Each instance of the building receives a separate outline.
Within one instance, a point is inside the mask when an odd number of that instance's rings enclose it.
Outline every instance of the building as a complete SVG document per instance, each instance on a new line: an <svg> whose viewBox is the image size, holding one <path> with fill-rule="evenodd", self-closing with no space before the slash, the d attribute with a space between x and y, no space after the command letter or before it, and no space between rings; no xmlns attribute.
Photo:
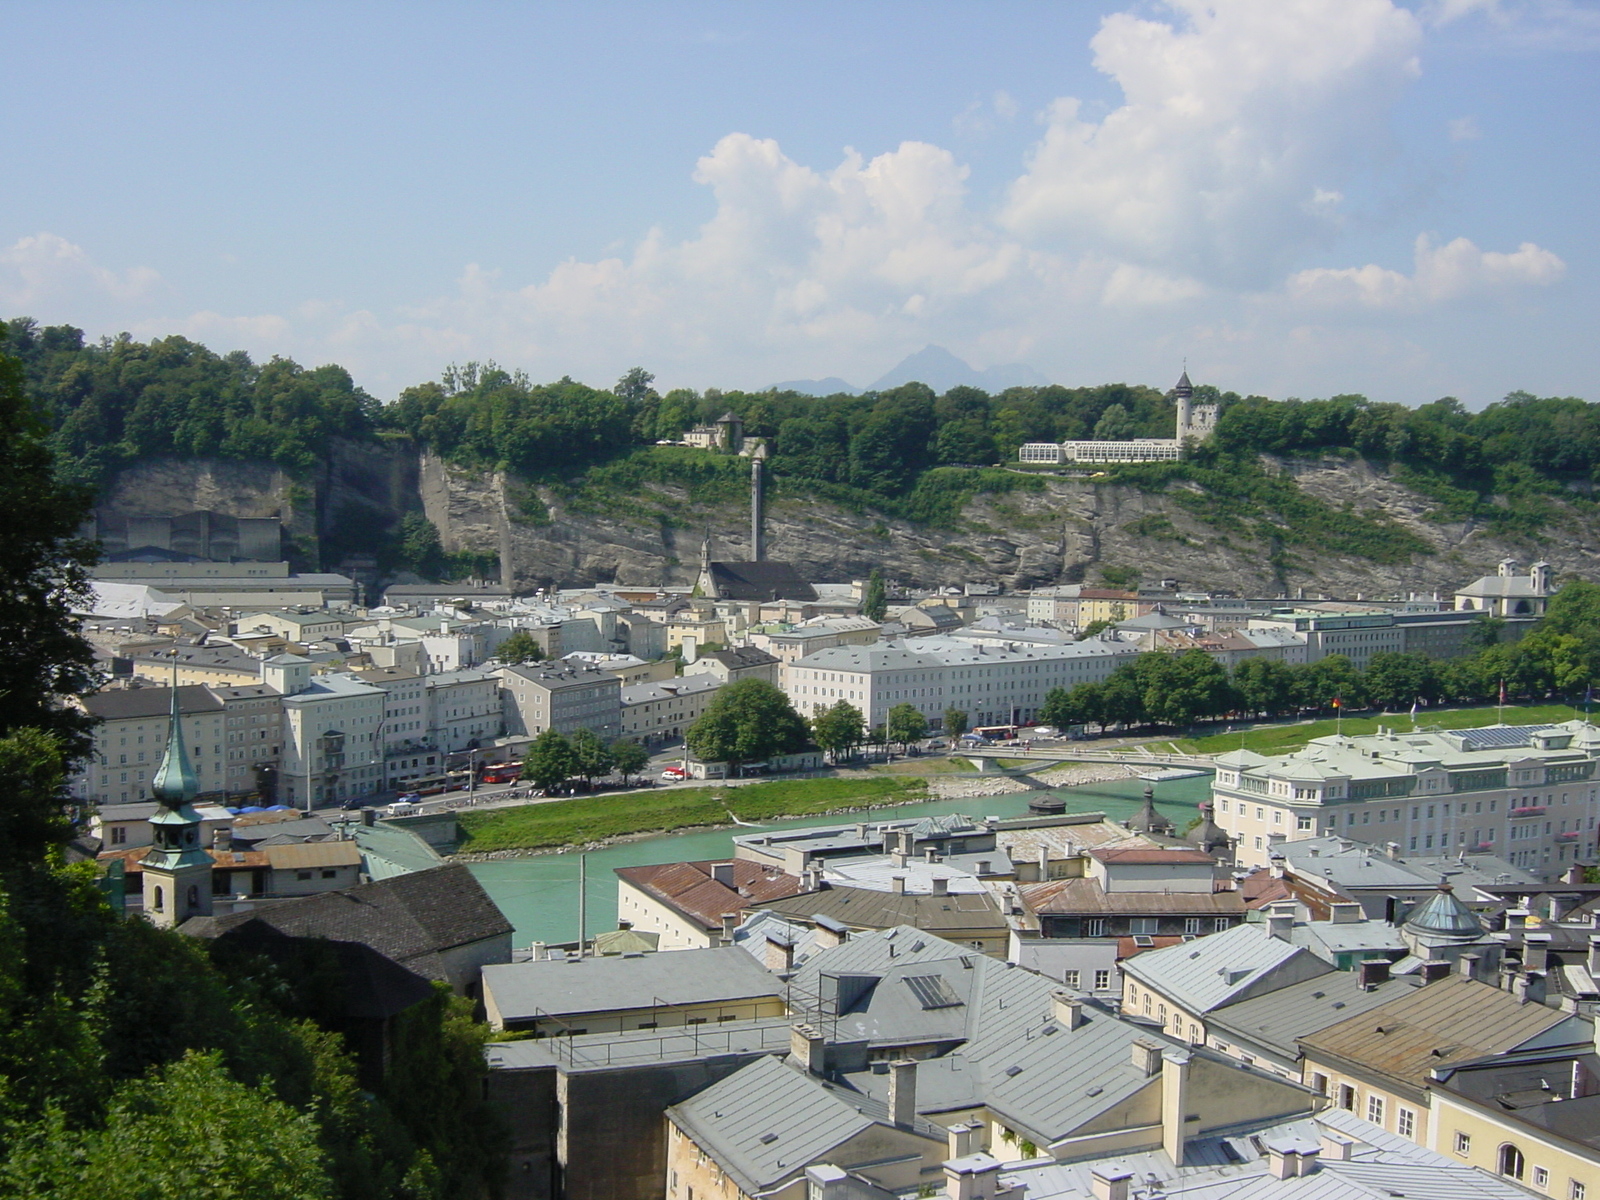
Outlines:
<svg viewBox="0 0 1600 1200"><path fill-rule="evenodd" d="M175 646L169 644L134 653L130 657L133 674L156 683L164 683L173 678L173 669L176 664L176 682L181 685L202 684L224 686L246 684L260 680L260 661L234 646Z"/></svg>
<svg viewBox="0 0 1600 1200"><path fill-rule="evenodd" d="M143 583L159 589L164 595L195 607L226 607L251 610L274 605L318 608L357 602L358 586L347 576L329 573L290 573L288 562L110 561L98 564L90 570L91 579Z"/></svg>
<svg viewBox="0 0 1600 1200"><path fill-rule="evenodd" d="M1068 441L1061 443L1026 443L1019 449L1019 461L1026 463L1078 463L1095 464L1176 461L1182 457L1185 442L1207 440L1214 432L1219 410L1216 404L1194 405L1192 385L1185 369L1173 391L1176 403L1175 436L1171 439L1095 440Z"/></svg>
<svg viewBox="0 0 1600 1200"><path fill-rule="evenodd" d="M1508 559L1500 562L1496 575L1482 577L1466 585L1454 594L1454 606L1457 610L1489 614L1504 618L1542 616L1552 593L1550 564L1542 561L1534 564L1526 576L1518 575L1516 561Z"/></svg>
<svg viewBox="0 0 1600 1200"><path fill-rule="evenodd" d="M761 649L749 646L685 654L684 675L710 674L724 684L751 678L760 679L776 686L778 682L780 659Z"/></svg>
<svg viewBox="0 0 1600 1200"><path fill-rule="evenodd" d="M1454 973L1299 1039L1304 1059L1304 1081L1337 1106L1418 1144L1447 1151L1431 1118L1432 1086L1435 1072L1531 1050L1592 1045L1592 1024L1583 1018L1540 1005L1475 980Z"/></svg>
<svg viewBox="0 0 1600 1200"><path fill-rule="evenodd" d="M1200 850L1131 845L1089 849L1078 859L1082 875L1017 885L1023 919L1044 938L1133 939L1136 948L1154 947L1156 938L1189 938L1226 931L1244 920L1245 908L1242 892L1218 879L1215 859Z"/></svg>
<svg viewBox="0 0 1600 1200"><path fill-rule="evenodd" d="M182 933L209 938L248 938L266 930L287 938L363 944L426 979L448 983L458 994L480 996L480 979L484 966L510 962L512 927L464 864L449 864L225 915L185 923Z"/></svg>
<svg viewBox="0 0 1600 1200"><path fill-rule="evenodd" d="M474 749L500 736L505 728L499 676L490 671L454 670L428 675L423 679L428 715L428 742L447 754Z"/></svg>
<svg viewBox="0 0 1600 1200"><path fill-rule="evenodd" d="M870 645L878 641L882 626L864 617L839 617L821 619L794 627L765 632L753 631L750 636L751 644L766 651L784 663L792 662L816 651L846 645Z"/></svg>
<svg viewBox="0 0 1600 1200"><path fill-rule="evenodd" d="M282 802L306 810L372 795L385 787L385 760L382 736L385 691L347 675L308 676L305 671L309 664L286 655L267 662L266 669L282 681L285 742L279 781Z"/></svg>
<svg viewBox="0 0 1600 1200"><path fill-rule="evenodd" d="M204 686L189 685L176 688L160 687L111 688L73 700L95 720L91 753L77 765L68 783L70 793L77 799L98 805L137 803L144 801L168 745L171 714L175 700L185 746L195 749L191 760L198 796L219 797L226 795L229 780L224 702Z"/></svg>
<svg viewBox="0 0 1600 1200"><path fill-rule="evenodd" d="M297 611L285 610L270 610L249 613L240 617L236 624L238 632L264 631L301 645L305 645L328 638L342 637L345 629L344 619L326 610Z"/></svg>
<svg viewBox="0 0 1600 1200"><path fill-rule="evenodd" d="M210 685L209 689L222 705L224 713L226 772L224 795L230 797L255 796L267 804L277 803L279 767L282 755L284 730L282 697L276 689L262 682L250 684L225 686Z"/></svg>
<svg viewBox="0 0 1600 1200"><path fill-rule="evenodd" d="M566 735L585 728L608 740L617 737L622 729L621 682L615 674L601 669L561 662L552 664L526 664L499 669L505 731L510 736L534 737L550 728Z"/></svg>
<svg viewBox="0 0 1600 1200"><path fill-rule="evenodd" d="M1213 792L1214 820L1236 841L1238 861L1245 865L1266 865L1275 845L1337 832L1378 843L1395 843L1403 853L1493 852L1543 879L1557 878L1576 860L1593 856L1600 808L1600 788L1594 779L1600 732L1580 720L1550 725L1502 726L1454 731L1402 732L1391 728L1370 736L1316 738L1296 753L1269 758L1244 749L1219 756Z"/></svg>
<svg viewBox="0 0 1600 1200"><path fill-rule="evenodd" d="M818 599L815 589L804 581L792 563L772 560L761 560L740 562L713 560L708 536L702 543L696 589L700 596L715 599L763 602L777 600L814 601Z"/></svg>
<svg viewBox="0 0 1600 1200"><path fill-rule="evenodd" d="M135 516L110 510L97 510L92 517L92 537L101 541L106 558L113 561L153 550L171 552L173 562L213 561L228 564L240 559L264 562L279 560L282 554L280 517L242 518L210 510L197 510L175 515ZM161 562L158 556L145 556Z"/></svg>
<svg viewBox="0 0 1600 1200"><path fill-rule="evenodd" d="M907 925L971 951L1003 959L1009 944L1009 929L995 899L986 893L955 893L935 879L933 891L925 894L908 892L902 879L891 891L829 885L784 899L752 903L747 907L774 913L799 926L825 928L839 936L887 930Z"/></svg>
<svg viewBox="0 0 1600 1200"><path fill-rule="evenodd" d="M730 928L729 916L737 918L743 910L754 904L796 895L802 890L802 878L775 867L740 859L615 868L618 878L617 913L637 932L659 934L661 950L722 946Z"/></svg>
<svg viewBox="0 0 1600 1200"><path fill-rule="evenodd" d="M181 726L178 689L171 689L166 748L149 790L158 807L149 819L152 833L150 849L141 857L143 913L158 928L174 928L190 918L209 916L212 910L212 857L201 845L201 817L191 805L199 790L199 780L188 761Z"/></svg>
<svg viewBox="0 0 1600 1200"><path fill-rule="evenodd" d="M384 787L402 790L413 780L438 776L445 771L444 758L430 708L431 693L424 675L399 667L376 667L350 673L363 684L380 689L384 694L382 737L384 753ZM498 680L495 680L494 717L499 718ZM453 694L446 683L444 696L448 698ZM469 698L466 705L470 710L473 701Z"/></svg>
<svg viewBox="0 0 1600 1200"><path fill-rule="evenodd" d="M622 687L620 694L620 722L622 735L649 745L658 745L681 739L689 727L704 713L723 684L717 676L709 673L689 674L660 682L645 682Z"/></svg>
<svg viewBox="0 0 1600 1200"><path fill-rule="evenodd" d="M782 686L796 710L807 717L844 699L862 711L870 728L884 723L895 704L908 703L918 709L935 729L942 727L946 708L966 711L970 727L1024 723L1036 718L1050 689L1103 680L1137 651L1133 647L1097 639L1060 646L993 646L951 638L928 637L905 642L885 642L869 647L842 646L813 654L783 667Z"/></svg>
<svg viewBox="0 0 1600 1200"><path fill-rule="evenodd" d="M148 847L154 841L151 820L159 806L154 800L100 805L89 819L88 830L90 836L99 839L103 852L112 852L132 848ZM194 807L201 819L200 844L208 848L213 844L219 829L228 829L236 818L226 808L216 804L195 803Z"/></svg>
<svg viewBox="0 0 1600 1200"><path fill-rule="evenodd" d="M728 946L667 953L550 959L486 966L483 972L483 997L487 1021L494 1028L545 1037L678 1027L784 1016L783 984L739 948Z"/></svg>

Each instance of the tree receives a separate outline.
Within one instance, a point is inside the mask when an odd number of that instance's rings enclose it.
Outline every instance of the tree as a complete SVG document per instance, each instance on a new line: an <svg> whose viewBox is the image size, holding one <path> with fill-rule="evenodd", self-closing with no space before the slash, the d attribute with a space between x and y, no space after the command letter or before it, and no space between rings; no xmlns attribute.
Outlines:
<svg viewBox="0 0 1600 1200"><path fill-rule="evenodd" d="M557 788L576 772L577 765L572 746L566 737L552 729L546 729L531 744L523 763L523 777L539 788L547 790Z"/></svg>
<svg viewBox="0 0 1600 1200"><path fill-rule="evenodd" d="M649 752L637 742L627 739L620 739L613 742L609 748L613 769L621 775L625 782L630 777L640 774L648 765L650 758Z"/></svg>
<svg viewBox="0 0 1600 1200"><path fill-rule="evenodd" d="M1419 702L1430 703L1438 698L1440 678L1437 661L1421 654L1411 653L1377 652L1372 655L1363 676L1364 689L1371 702L1390 710L1404 710Z"/></svg>
<svg viewBox="0 0 1600 1200"><path fill-rule="evenodd" d="M1289 711L1294 706L1296 673L1294 668L1280 660L1261 658L1248 658L1238 664L1234 671L1233 680L1241 708L1246 712L1273 715Z"/></svg>
<svg viewBox="0 0 1600 1200"><path fill-rule="evenodd" d="M881 568L874 568L870 574L864 596L861 611L863 616L870 620L881 624L885 620L887 613L887 591Z"/></svg>
<svg viewBox="0 0 1600 1200"><path fill-rule="evenodd" d="M1112 403L1106 407L1094 428L1093 440L1126 440L1136 436L1136 427L1128 411L1122 404Z"/></svg>
<svg viewBox="0 0 1600 1200"><path fill-rule="evenodd" d="M1092 621L1079 632L1078 641L1087 640L1096 636L1113 625L1113 621L1103 618Z"/></svg>
<svg viewBox="0 0 1600 1200"><path fill-rule="evenodd" d="M1549 601L1541 627L1555 633L1570 634L1600 629L1600 585L1581 580L1570 580Z"/></svg>
<svg viewBox="0 0 1600 1200"><path fill-rule="evenodd" d="M592 730L584 728L574 732L569 741L574 771L588 783L592 783L593 779L610 773L614 765L609 749Z"/></svg>
<svg viewBox="0 0 1600 1200"><path fill-rule="evenodd" d="M946 709L943 715L944 729L947 736L953 739L958 738L969 729L969 717L967 711L952 707Z"/></svg>
<svg viewBox="0 0 1600 1200"><path fill-rule="evenodd" d="M652 386L655 376L641 367L635 366L624 373L613 387L613 392L618 398L633 404L639 404L654 396L655 392Z"/></svg>
<svg viewBox="0 0 1600 1200"><path fill-rule="evenodd" d="M911 742L918 741L927 736L929 727L927 719L915 706L909 703L901 703L891 708L888 714L885 733L889 741L899 743L904 750Z"/></svg>
<svg viewBox="0 0 1600 1200"><path fill-rule="evenodd" d="M500 662L512 665L543 660L545 656L544 650L527 630L517 630L499 646L495 656Z"/></svg>
<svg viewBox="0 0 1600 1200"><path fill-rule="evenodd" d="M1488 612L1483 612L1473 619L1465 644L1475 649L1484 649L1497 644L1501 641L1506 625L1505 620Z"/></svg>
<svg viewBox="0 0 1600 1200"><path fill-rule="evenodd" d="M726 762L735 774L742 764L800 751L808 744L809 736L805 721L794 711L786 695L774 685L758 679L744 679L719 688L705 713L686 732L686 747L702 762Z"/></svg>
<svg viewBox="0 0 1600 1200"><path fill-rule="evenodd" d="M861 711L847 701L841 700L830 707L818 712L811 722L812 736L818 747L828 754L836 763L842 755L847 755L860 745L865 734L865 721Z"/></svg>
<svg viewBox="0 0 1600 1200"><path fill-rule="evenodd" d="M446 573L447 562L437 528L424 514L408 513L401 520L398 537L398 551L401 564L422 576L437 579Z"/></svg>

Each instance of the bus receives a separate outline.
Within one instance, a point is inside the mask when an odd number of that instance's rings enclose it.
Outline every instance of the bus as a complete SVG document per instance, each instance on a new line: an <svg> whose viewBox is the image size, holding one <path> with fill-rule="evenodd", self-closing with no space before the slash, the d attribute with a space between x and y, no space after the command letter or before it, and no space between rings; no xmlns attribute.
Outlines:
<svg viewBox="0 0 1600 1200"><path fill-rule="evenodd" d="M479 784L497 784L517 782L521 778L522 768L521 763L513 762L499 762L482 766L479 773Z"/></svg>
<svg viewBox="0 0 1600 1200"><path fill-rule="evenodd" d="M446 776L432 776L405 781L399 785L406 793L421 796L438 795L454 789L454 782Z"/></svg>
<svg viewBox="0 0 1600 1200"><path fill-rule="evenodd" d="M991 741L1007 741L1016 739L1018 727L1014 725L996 725L974 728L970 732Z"/></svg>

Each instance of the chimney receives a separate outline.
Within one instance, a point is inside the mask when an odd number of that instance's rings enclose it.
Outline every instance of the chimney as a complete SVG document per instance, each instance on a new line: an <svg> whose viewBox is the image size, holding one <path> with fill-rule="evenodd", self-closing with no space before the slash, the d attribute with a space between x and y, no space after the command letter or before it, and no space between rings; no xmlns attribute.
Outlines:
<svg viewBox="0 0 1600 1200"><path fill-rule="evenodd" d="M711 877L718 883L729 888L735 887L735 864L730 861L711 864Z"/></svg>
<svg viewBox="0 0 1600 1200"><path fill-rule="evenodd" d="M722 930L721 937L723 945L732 945L734 940L734 932L738 924L739 914L735 912L723 913L721 918L722 924Z"/></svg>
<svg viewBox="0 0 1600 1200"><path fill-rule="evenodd" d="M903 849L897 848L891 853L891 859L894 867L901 868L905 868L908 864L908 855Z"/></svg>
<svg viewBox="0 0 1600 1200"><path fill-rule="evenodd" d="M1188 1051L1168 1050L1161 1056L1162 1090L1162 1147L1176 1166L1183 1166L1186 1139L1187 1081L1191 1055Z"/></svg>
<svg viewBox="0 0 1600 1200"><path fill-rule="evenodd" d="M1291 940L1294 923L1294 918L1292 914L1272 913L1267 916L1267 929L1269 936L1286 942Z"/></svg>
<svg viewBox="0 0 1600 1200"><path fill-rule="evenodd" d="M1379 959L1369 959L1361 962L1357 965L1358 983L1363 990L1367 990L1389 979L1390 964L1387 960Z"/></svg>
<svg viewBox="0 0 1600 1200"><path fill-rule="evenodd" d="M1361 905L1356 902L1337 902L1330 905L1330 919L1332 924L1342 924L1359 923L1365 918Z"/></svg>
<svg viewBox="0 0 1600 1200"><path fill-rule="evenodd" d="M1591 976L1600 977L1600 935L1591 933L1589 937L1587 964Z"/></svg>
<svg viewBox="0 0 1600 1200"><path fill-rule="evenodd" d="M213 830L211 848L218 853L226 853L231 852L231 825L219 825Z"/></svg>
<svg viewBox="0 0 1600 1200"><path fill-rule="evenodd" d="M891 889L893 894L898 895L904 895L906 892L906 877L902 875L894 875L891 880ZM902 862L895 865L904 865Z"/></svg>
<svg viewBox="0 0 1600 1200"><path fill-rule="evenodd" d="M836 1165L824 1163L808 1167L805 1173L809 1184L808 1195L813 1200L846 1200L853 1191L848 1173Z"/></svg>
<svg viewBox="0 0 1600 1200"><path fill-rule="evenodd" d="M1525 939L1522 962L1524 969L1528 971L1545 971L1547 966L1549 947L1552 935L1545 933L1528 933Z"/></svg>
<svg viewBox="0 0 1600 1200"><path fill-rule="evenodd" d="M1399 843L1391 841L1385 844L1385 850L1387 857L1393 860L1397 860L1401 857L1400 852L1401 848Z"/></svg>
<svg viewBox="0 0 1600 1200"><path fill-rule="evenodd" d="M769 935L766 940L764 959L764 964L767 969L776 972L784 972L793 969L794 953L794 943L777 940Z"/></svg>
<svg viewBox="0 0 1600 1200"><path fill-rule="evenodd" d="M949 879L946 877L937 877L932 880L932 894L936 896L944 896L949 894Z"/></svg>
<svg viewBox="0 0 1600 1200"><path fill-rule="evenodd" d="M1322 1150L1322 1144L1297 1137L1288 1137L1268 1142L1266 1146L1271 1176L1280 1180L1289 1179L1313 1173L1316 1169L1318 1157Z"/></svg>
<svg viewBox="0 0 1600 1200"><path fill-rule="evenodd" d="M809 1074L819 1076L824 1075L826 1044L824 1035L811 1025L801 1023L791 1027L791 1053L801 1067Z"/></svg>
<svg viewBox="0 0 1600 1200"><path fill-rule="evenodd" d="M1110 1164L1094 1167L1091 1172L1091 1191L1096 1200L1129 1200L1133 1172L1120 1164Z"/></svg>
<svg viewBox="0 0 1600 1200"><path fill-rule="evenodd" d="M947 1131L949 1157L954 1159L965 1158L981 1149L980 1136L983 1127L980 1122L958 1123L950 1127Z"/></svg>
<svg viewBox="0 0 1600 1200"><path fill-rule="evenodd" d="M976 864L976 874L981 877L991 874L991 860L979 860Z"/></svg>
<svg viewBox="0 0 1600 1200"><path fill-rule="evenodd" d="M888 1101L890 1119L897 1128L909 1128L913 1125L916 1114L916 1078L917 1064L915 1060L904 1059L891 1062Z"/></svg>
<svg viewBox="0 0 1600 1200"><path fill-rule="evenodd" d="M1474 953L1466 953L1461 956L1457 963L1457 971L1464 978L1477 978L1482 955Z"/></svg>
<svg viewBox="0 0 1600 1200"><path fill-rule="evenodd" d="M965 1157L946 1161L944 1167L947 1200L995 1200L998 1193L998 1175L1002 1165L998 1160L982 1151Z"/></svg>
<svg viewBox="0 0 1600 1200"><path fill-rule="evenodd" d="M1161 1069L1163 1044L1149 1038L1141 1037L1131 1042L1131 1061L1147 1077L1153 1076Z"/></svg>
<svg viewBox="0 0 1600 1200"><path fill-rule="evenodd" d="M362 808L362 825L373 828L376 824L377 812L374 808L368 807Z"/></svg>
<svg viewBox="0 0 1600 1200"><path fill-rule="evenodd" d="M1356 1141L1346 1135L1330 1130L1323 1129L1320 1138L1320 1147L1321 1157L1328 1161L1349 1161Z"/></svg>
<svg viewBox="0 0 1600 1200"><path fill-rule="evenodd" d="M1047 845L1041 844L1038 851L1038 876L1040 881L1046 881L1050 878L1049 869L1049 849Z"/></svg>
<svg viewBox="0 0 1600 1200"><path fill-rule="evenodd" d="M1449 961L1435 959L1425 961L1421 964L1420 973L1424 985L1438 981L1449 976L1451 972L1451 965Z"/></svg>
<svg viewBox="0 0 1600 1200"><path fill-rule="evenodd" d="M1069 1031L1077 1029L1083 1022L1083 1005L1081 1000L1065 989L1059 989L1052 992L1051 997L1053 1018L1065 1029Z"/></svg>

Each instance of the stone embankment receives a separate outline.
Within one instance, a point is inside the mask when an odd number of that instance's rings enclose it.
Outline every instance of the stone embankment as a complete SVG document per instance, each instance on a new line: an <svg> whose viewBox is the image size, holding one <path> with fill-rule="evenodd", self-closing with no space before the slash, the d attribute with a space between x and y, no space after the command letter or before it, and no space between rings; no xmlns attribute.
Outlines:
<svg viewBox="0 0 1600 1200"><path fill-rule="evenodd" d="M1092 783L1124 780L1133 777L1135 772L1123 766L1104 764L1072 764L1030 773L1026 778L998 775L986 776L982 775L936 776L929 779L929 790L935 797L943 799L973 798L1038 790L1034 781L1053 787L1069 787Z"/></svg>

